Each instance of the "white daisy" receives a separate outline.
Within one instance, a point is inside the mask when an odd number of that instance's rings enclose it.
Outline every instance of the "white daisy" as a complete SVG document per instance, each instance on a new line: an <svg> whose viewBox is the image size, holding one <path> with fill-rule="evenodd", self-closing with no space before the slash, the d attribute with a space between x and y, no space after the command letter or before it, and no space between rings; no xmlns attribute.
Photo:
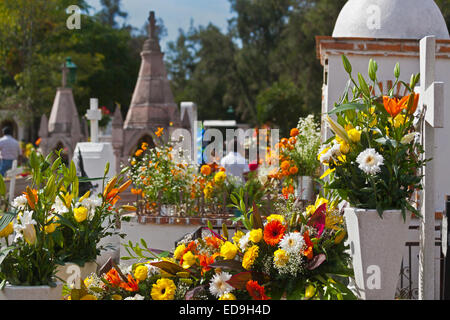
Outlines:
<svg viewBox="0 0 450 320"><path fill-rule="evenodd" d="M24 210L27 203L27 199L25 195L23 195L16 197L13 201L12 206L20 211Z"/></svg>
<svg viewBox="0 0 450 320"><path fill-rule="evenodd" d="M381 170L380 166L383 165L384 159L383 157L372 148L368 148L359 154L356 160L356 161L359 165L360 169L367 174L373 175L376 174L381 171Z"/></svg>
<svg viewBox="0 0 450 320"><path fill-rule="evenodd" d="M231 285L226 282L231 279L232 275L230 273L226 272L222 272L214 275L210 282L210 287L209 289L212 295L216 296L218 298L227 293L230 293L234 289Z"/></svg>
<svg viewBox="0 0 450 320"><path fill-rule="evenodd" d="M285 235L280 242L280 248L288 253L296 253L298 254L300 252L304 245L304 239L302 235L298 232L292 232Z"/></svg>
<svg viewBox="0 0 450 320"><path fill-rule="evenodd" d="M241 239L239 241L239 246L242 251L246 251L245 250L247 247L249 243L250 232L248 232L248 233L241 237Z"/></svg>

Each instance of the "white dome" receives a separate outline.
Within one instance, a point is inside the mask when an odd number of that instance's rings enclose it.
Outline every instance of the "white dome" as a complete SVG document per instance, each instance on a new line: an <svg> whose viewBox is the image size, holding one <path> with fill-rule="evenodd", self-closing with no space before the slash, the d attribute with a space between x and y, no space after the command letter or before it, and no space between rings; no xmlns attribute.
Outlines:
<svg viewBox="0 0 450 320"><path fill-rule="evenodd" d="M338 17L333 33L333 37L379 38L380 39L388 38L397 39L420 39L426 36L433 35L438 39L449 39L449 33L445 21L439 8L433 0L349 0L342 9Z"/></svg>

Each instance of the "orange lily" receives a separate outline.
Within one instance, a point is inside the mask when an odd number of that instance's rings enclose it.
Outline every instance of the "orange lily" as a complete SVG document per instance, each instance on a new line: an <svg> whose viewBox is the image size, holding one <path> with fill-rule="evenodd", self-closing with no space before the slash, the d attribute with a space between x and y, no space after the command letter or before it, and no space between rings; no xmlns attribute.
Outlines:
<svg viewBox="0 0 450 320"><path fill-rule="evenodd" d="M105 276L105 280L109 282L113 287L119 287L122 282L122 281L116 269L113 268L109 270Z"/></svg>
<svg viewBox="0 0 450 320"><path fill-rule="evenodd" d="M306 230L303 235L304 241L305 239L306 248L303 252L303 255L307 257L308 261L309 260L313 258L313 244L310 239L308 230L307 232Z"/></svg>
<svg viewBox="0 0 450 320"><path fill-rule="evenodd" d="M384 107L389 114L390 114L392 118L395 118L403 109L407 109L409 100L411 95L415 95L413 96L414 101L410 110L409 109L409 114L411 114L415 112L417 108L419 98L419 94L415 93L411 93L410 95L405 96L400 99L396 98L397 97L391 98L387 96L383 96L383 103Z"/></svg>
<svg viewBox="0 0 450 320"><path fill-rule="evenodd" d="M126 290L126 291L135 292L139 290L138 281L134 279L133 278L129 273L128 278L128 282L122 282L120 285L120 287Z"/></svg>
<svg viewBox="0 0 450 320"><path fill-rule="evenodd" d="M38 199L37 190L33 189L31 189L28 185L26 188L26 192L24 192L22 193L26 196L28 204L29 204L30 208L34 210L35 208L36 203L37 205Z"/></svg>

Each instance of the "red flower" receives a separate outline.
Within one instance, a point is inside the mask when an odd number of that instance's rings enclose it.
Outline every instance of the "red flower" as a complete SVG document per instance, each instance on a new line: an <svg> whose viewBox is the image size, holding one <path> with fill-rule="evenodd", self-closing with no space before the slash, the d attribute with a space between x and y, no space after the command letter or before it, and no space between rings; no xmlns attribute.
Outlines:
<svg viewBox="0 0 450 320"><path fill-rule="evenodd" d="M266 224L266 225L264 229L264 238L265 242L271 246L275 246L276 245L280 242L283 237L286 230L286 227L278 220L273 220Z"/></svg>
<svg viewBox="0 0 450 320"><path fill-rule="evenodd" d="M138 282L129 274L128 277L128 282L122 282L120 285L120 287L126 290L126 291L135 292L139 290Z"/></svg>
<svg viewBox="0 0 450 320"><path fill-rule="evenodd" d="M313 246L314 246L310 239L308 230L304 232L303 237L304 238L306 247L305 248L303 252L303 255L307 257L308 259L309 260L313 258Z"/></svg>
<svg viewBox="0 0 450 320"><path fill-rule="evenodd" d="M246 285L246 288L253 300L267 300L271 299L271 298L265 295L265 289L264 287L259 285L256 281L250 280L249 280Z"/></svg>
<svg viewBox="0 0 450 320"><path fill-rule="evenodd" d="M254 162L249 163L249 169L250 171L254 171L257 170L258 166L258 164L256 161Z"/></svg>

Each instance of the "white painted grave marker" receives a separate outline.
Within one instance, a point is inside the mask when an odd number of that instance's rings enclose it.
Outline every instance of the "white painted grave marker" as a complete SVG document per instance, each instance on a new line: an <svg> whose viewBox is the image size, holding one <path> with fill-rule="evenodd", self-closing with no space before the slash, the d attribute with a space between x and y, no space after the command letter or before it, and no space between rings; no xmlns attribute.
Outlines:
<svg viewBox="0 0 450 320"><path fill-rule="evenodd" d="M89 121L90 119L90 128L91 142L95 143L98 142L98 132L99 128L98 125L98 121L100 121L102 117L101 111L98 108L98 99L94 98L90 98L90 109L87 111L86 116Z"/></svg>
<svg viewBox="0 0 450 320"><path fill-rule="evenodd" d="M429 36L424 38L420 42L420 75L421 79L420 94L420 104L426 108L425 121L423 131L423 137L425 153L425 158L433 158L435 145L434 132L435 128L443 128L444 110L444 82L435 82L436 40L434 36ZM434 168L433 161L429 161L423 170L424 176L423 180L424 188L422 195L421 213L422 215L420 229L419 274L419 300L430 300L434 299L435 289L435 216L434 193Z"/></svg>
<svg viewBox="0 0 450 320"><path fill-rule="evenodd" d="M6 176L9 177L10 177L10 181L9 190L8 200L11 204L12 200L13 202L15 191L16 175L22 173L22 168L17 168L17 160L14 160L12 164L12 168L11 169L7 171Z"/></svg>

